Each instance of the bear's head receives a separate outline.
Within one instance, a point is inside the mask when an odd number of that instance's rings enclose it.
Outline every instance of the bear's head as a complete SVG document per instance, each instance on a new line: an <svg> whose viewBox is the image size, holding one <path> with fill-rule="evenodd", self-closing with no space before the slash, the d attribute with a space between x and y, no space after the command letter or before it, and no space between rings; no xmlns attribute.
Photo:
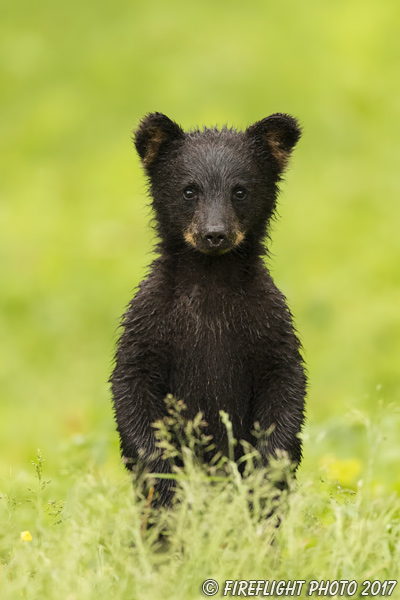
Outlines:
<svg viewBox="0 0 400 600"><path fill-rule="evenodd" d="M146 116L140 123L134 135L134 142L149 180L159 233L164 244L172 250L181 251L183 247L205 254L216 256L253 246L262 240L266 233L268 222L275 208L278 185L291 153L301 134L300 127L294 118L285 114L274 114L252 125L242 132L227 128L196 130L185 133L180 126L161 113L153 113Z"/></svg>

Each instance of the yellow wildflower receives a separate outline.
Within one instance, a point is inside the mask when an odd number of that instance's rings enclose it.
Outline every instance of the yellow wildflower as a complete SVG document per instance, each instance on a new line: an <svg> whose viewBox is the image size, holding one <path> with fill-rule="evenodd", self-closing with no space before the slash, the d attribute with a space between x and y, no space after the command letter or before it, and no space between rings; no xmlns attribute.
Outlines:
<svg viewBox="0 0 400 600"><path fill-rule="evenodd" d="M22 531L20 534L21 540L25 542L28 542L32 540L32 536L30 532L28 531Z"/></svg>
<svg viewBox="0 0 400 600"><path fill-rule="evenodd" d="M343 485L351 486L356 482L356 478L360 473L362 466L361 462L356 458L341 460L330 454L324 456L320 461L320 465L327 474L329 478L334 481L338 481Z"/></svg>

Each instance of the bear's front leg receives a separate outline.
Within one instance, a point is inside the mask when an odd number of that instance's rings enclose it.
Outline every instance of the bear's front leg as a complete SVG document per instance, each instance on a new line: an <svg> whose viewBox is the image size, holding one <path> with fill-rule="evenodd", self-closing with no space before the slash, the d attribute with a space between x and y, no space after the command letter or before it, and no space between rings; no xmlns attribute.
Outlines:
<svg viewBox="0 0 400 600"><path fill-rule="evenodd" d="M172 473L168 460L163 459L156 442L155 431L153 424L164 417L167 413L164 399L168 392L166 381L167 377L167 367L164 353L150 352L148 348L140 347L131 341L127 342L126 334L122 336L116 358L116 365L111 379L117 428L120 436L121 452L127 468L131 470L137 469L149 471L153 473L165 474ZM154 489L154 502L163 505L170 504L173 496L173 479L156 478Z"/></svg>
<svg viewBox="0 0 400 600"><path fill-rule="evenodd" d="M258 446L264 466L267 465L271 456L276 457L280 450L286 452L295 467L300 463L302 455L302 443L299 436L304 420L304 402L306 391L306 379L301 356L299 352L297 339L293 336L291 343L279 345L279 351L264 357L262 361L258 360L257 377L255 384L255 394L252 415L253 422L258 422L260 428L266 435L261 437Z"/></svg>

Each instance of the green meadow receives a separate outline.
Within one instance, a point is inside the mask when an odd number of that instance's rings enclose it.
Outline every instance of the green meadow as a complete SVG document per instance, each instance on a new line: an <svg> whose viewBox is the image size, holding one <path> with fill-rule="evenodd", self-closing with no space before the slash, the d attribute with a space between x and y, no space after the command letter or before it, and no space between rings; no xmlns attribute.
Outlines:
<svg viewBox="0 0 400 600"><path fill-rule="evenodd" d="M355 580L361 593L363 581L388 581L400 578L400 176L400 4L394 0L281 1L249 0L186 2L182 0L52 2L18 0L3 7L0 28L0 599L189 599L205 597L200 584L211 577L219 582L221 597L225 580ZM184 126L229 124L241 129L276 111L295 115L304 129L281 189L278 214L272 228L269 266L277 284L287 297L304 347L309 383L303 462L293 492L279 504L283 523L277 530L262 511L266 483L255 472L242 482L230 463L222 480L193 465L188 451L185 470L177 474L180 502L171 512L153 513L135 493L120 460L108 384L121 315L151 261L154 238L144 176L130 138L139 118L151 111L161 111ZM400 599L400 586L391 595Z"/></svg>

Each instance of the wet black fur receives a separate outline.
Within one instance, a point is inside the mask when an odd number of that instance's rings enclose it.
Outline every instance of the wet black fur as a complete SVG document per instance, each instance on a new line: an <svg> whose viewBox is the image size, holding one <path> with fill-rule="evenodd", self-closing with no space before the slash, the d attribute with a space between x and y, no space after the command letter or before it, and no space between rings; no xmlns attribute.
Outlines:
<svg viewBox="0 0 400 600"><path fill-rule="evenodd" d="M141 456L153 472L165 473L170 471L169 463L161 458L148 460L156 451L153 423L166 414L165 395L172 394L186 403L188 419L202 411L217 448L226 451L226 433L219 414L220 409L230 414L235 438L257 443L252 434L254 421L264 430L273 429L262 452L264 462L279 449L285 450L296 464L301 461L301 441L298 436L304 419L304 402L306 383L300 347L284 297L276 287L261 257L266 253L263 244L275 207L279 181L289 156L301 133L297 121L287 115L272 115L241 132L226 128L197 130L187 133L159 112L143 118L135 134L135 144L148 176L160 242L158 248L160 255L152 264L149 274L142 282L125 315L112 378L112 390L122 453L130 465ZM204 254L204 236L211 225L223 226L229 236L235 228L245 234L243 241L222 255ZM173 494L171 480L159 479L157 485L160 503L169 504ZM191 228L196 231L198 250L185 240L184 235ZM197 192L194 200L185 199L182 192L188 185ZM234 199L233 192L239 186L248 192L244 200Z"/></svg>

